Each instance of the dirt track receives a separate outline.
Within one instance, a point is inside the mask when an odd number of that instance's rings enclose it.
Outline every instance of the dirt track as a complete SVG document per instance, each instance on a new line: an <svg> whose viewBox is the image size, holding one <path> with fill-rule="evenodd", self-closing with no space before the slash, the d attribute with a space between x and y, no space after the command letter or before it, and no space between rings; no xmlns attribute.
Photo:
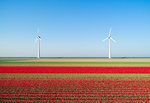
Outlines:
<svg viewBox="0 0 150 103"><path fill-rule="evenodd" d="M46 58L42 59L44 58L40 59L30 59L20 60L16 60L17 62L21 61L19 62L150 62L150 58L129 58L115 59L99 58L101 59L97 58L86 58L88 59L82 58L73 58L75 59L69 58L50 58L44 59Z"/></svg>

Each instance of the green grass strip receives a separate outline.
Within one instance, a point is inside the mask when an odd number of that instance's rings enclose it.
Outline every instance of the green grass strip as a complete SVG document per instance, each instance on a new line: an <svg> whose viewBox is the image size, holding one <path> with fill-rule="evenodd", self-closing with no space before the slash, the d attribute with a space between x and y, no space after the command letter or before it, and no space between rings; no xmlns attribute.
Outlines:
<svg viewBox="0 0 150 103"><path fill-rule="evenodd" d="M117 74L105 73L0 73L0 78L82 78L97 77L123 77L127 78L130 77L137 77L135 78L142 77L150 77L150 74L119 74L115 73Z"/></svg>
<svg viewBox="0 0 150 103"><path fill-rule="evenodd" d="M143 66L148 66L146 67L150 66L150 62L0 62L0 66L134 66L132 67L136 66L134 67Z"/></svg>

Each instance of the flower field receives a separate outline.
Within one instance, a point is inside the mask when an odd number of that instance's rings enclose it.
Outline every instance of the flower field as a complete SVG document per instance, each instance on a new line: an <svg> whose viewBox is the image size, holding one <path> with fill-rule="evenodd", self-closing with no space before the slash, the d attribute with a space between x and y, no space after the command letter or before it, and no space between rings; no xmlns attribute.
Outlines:
<svg viewBox="0 0 150 103"><path fill-rule="evenodd" d="M80 102L102 102L106 103L111 102L127 102L131 103L132 102L145 103L150 101L150 78L145 77L141 77L137 79L136 77L128 77L130 78L122 77L96 77L98 78L93 77L89 78L88 77L84 78L1 78L0 81L0 102L49 102L53 103L66 102L71 102L75 103Z"/></svg>
<svg viewBox="0 0 150 103"><path fill-rule="evenodd" d="M39 67L31 66L33 67L21 66L10 66L12 67L6 66L0 66L0 73L150 73L150 67Z"/></svg>
<svg viewBox="0 0 150 103"><path fill-rule="evenodd" d="M35 102L66 103L79 103L83 102L90 103L88 102L97 103L117 103L115 102L124 103L145 103L150 102L150 67L19 67L21 66L14 67L4 66L0 66L0 102L4 103L9 102Z"/></svg>

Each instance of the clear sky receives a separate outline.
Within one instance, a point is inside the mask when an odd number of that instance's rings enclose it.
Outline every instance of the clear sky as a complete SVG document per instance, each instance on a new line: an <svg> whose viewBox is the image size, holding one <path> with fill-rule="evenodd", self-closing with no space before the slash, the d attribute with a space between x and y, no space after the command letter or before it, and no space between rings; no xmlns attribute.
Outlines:
<svg viewBox="0 0 150 103"><path fill-rule="evenodd" d="M112 41L112 57L122 57L126 56L131 57L150 57L150 0L0 0L0 57L14 57L18 56L25 57L31 57L36 56L37 47L37 43L35 42L37 34L36 33L38 27L40 31L41 41L41 56L46 57L46 56L51 57L104 57L108 56L108 41L102 42L102 40L106 38L108 34L110 26L112 29L112 37L118 42L114 43Z"/></svg>

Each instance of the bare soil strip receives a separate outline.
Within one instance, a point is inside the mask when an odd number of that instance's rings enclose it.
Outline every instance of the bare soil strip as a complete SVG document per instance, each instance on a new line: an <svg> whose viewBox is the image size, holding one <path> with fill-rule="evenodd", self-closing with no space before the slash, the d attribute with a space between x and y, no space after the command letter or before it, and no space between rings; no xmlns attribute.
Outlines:
<svg viewBox="0 0 150 103"><path fill-rule="evenodd" d="M150 58L129 58L115 59L101 58L72 58L74 59L70 58L72 59L68 58L59 58L53 59L55 58L49 58L45 59L45 58L38 59L34 58L36 59L23 59L19 60L19 59L14 62L150 62Z"/></svg>

